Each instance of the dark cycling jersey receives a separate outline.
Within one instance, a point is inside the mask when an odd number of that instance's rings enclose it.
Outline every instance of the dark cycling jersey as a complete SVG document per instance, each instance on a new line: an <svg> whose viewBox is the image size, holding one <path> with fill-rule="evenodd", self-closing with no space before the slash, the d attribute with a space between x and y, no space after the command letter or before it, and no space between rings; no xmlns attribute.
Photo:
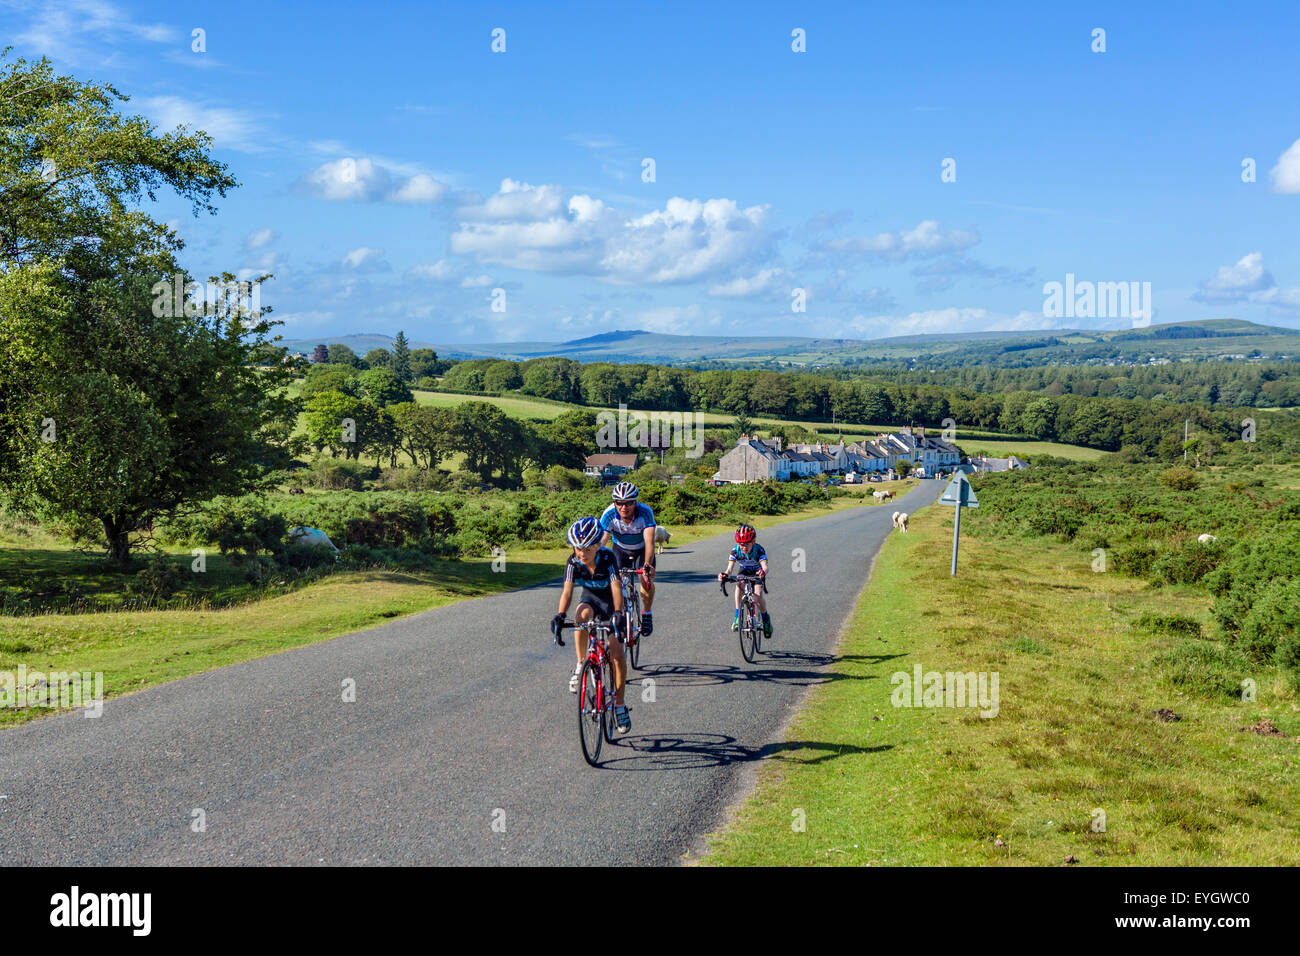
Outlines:
<svg viewBox="0 0 1300 956"><path fill-rule="evenodd" d="M755 573L761 570L760 562L768 557L764 549L756 540L751 545L752 552L746 552L742 546L738 544L733 547L729 555L730 560L735 562L741 572Z"/></svg>
<svg viewBox="0 0 1300 956"><path fill-rule="evenodd" d="M612 581L616 571L616 560L612 552L606 548L601 548L597 551L594 563L594 570L587 567L577 555L571 555L566 563L564 580L593 593L598 596L608 598L612 588Z"/></svg>
<svg viewBox="0 0 1300 956"><path fill-rule="evenodd" d="M648 527L655 527L656 523L652 509L639 501L631 519L624 521L618 514L616 506L612 504L606 509L599 520L601 528L612 535L613 543L622 550L633 552L644 550L644 530Z"/></svg>

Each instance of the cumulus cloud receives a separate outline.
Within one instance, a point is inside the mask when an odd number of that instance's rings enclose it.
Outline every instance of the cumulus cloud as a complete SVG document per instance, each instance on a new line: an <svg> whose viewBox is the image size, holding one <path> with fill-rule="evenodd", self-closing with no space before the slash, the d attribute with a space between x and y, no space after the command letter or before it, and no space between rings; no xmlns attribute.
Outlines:
<svg viewBox="0 0 1300 956"><path fill-rule="evenodd" d="M1297 140L1281 155L1270 173L1271 187L1274 192L1289 194L1300 194L1300 140Z"/></svg>
<svg viewBox="0 0 1300 956"><path fill-rule="evenodd" d="M294 187L323 200L340 201L419 203L433 203L443 198L447 192L447 187L426 174L418 173L406 178L397 175L388 168L365 157L345 157L325 163L303 176Z"/></svg>
<svg viewBox="0 0 1300 956"><path fill-rule="evenodd" d="M477 220L544 220L560 214L564 207L564 199L561 187L554 185L544 185L537 187L507 178L503 180L499 191L480 204L462 206L457 212L462 218Z"/></svg>
<svg viewBox="0 0 1300 956"><path fill-rule="evenodd" d="M901 261L911 258L926 257L963 251L977 244L981 239L976 231L946 230L935 220L924 220L913 229L881 233L872 236L844 237L826 240L818 245L818 249L824 252L880 258L889 261Z"/></svg>
<svg viewBox="0 0 1300 956"><path fill-rule="evenodd" d="M1235 265L1220 267L1215 276L1200 283L1200 291L1193 295L1193 299L1204 302L1239 302L1251 299L1252 295L1275 287L1274 277L1263 267L1261 251L1244 255Z"/></svg>
<svg viewBox="0 0 1300 956"><path fill-rule="evenodd" d="M490 275L483 274L476 276L466 276L460 283L461 288L479 288L491 286L494 281Z"/></svg>
<svg viewBox="0 0 1300 956"><path fill-rule="evenodd" d="M384 250L365 247L360 247L346 253L341 263L345 270L360 273L372 273L389 271L391 267L384 258Z"/></svg>
<svg viewBox="0 0 1300 956"><path fill-rule="evenodd" d="M741 208L730 199L690 200L672 197L664 207L631 220L587 194L570 195L566 203L558 204L563 194L558 186L537 187L507 179L499 192L481 204L461 210L465 217L451 237L452 253L474 256L478 261L533 271L590 275L615 284L670 284L715 276L727 270L756 265L769 256L772 237L765 225L768 206Z"/></svg>

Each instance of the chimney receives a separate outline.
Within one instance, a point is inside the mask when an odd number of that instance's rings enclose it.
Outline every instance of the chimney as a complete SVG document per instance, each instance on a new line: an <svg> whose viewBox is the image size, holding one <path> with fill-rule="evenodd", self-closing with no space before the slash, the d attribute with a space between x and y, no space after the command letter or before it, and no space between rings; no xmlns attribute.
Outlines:
<svg viewBox="0 0 1300 956"><path fill-rule="evenodd" d="M750 440L750 436L747 434L743 434L738 437L737 446L747 444Z"/></svg>
<svg viewBox="0 0 1300 956"><path fill-rule="evenodd" d="M924 426L918 426L918 437L924 442L925 430Z"/></svg>
<svg viewBox="0 0 1300 956"><path fill-rule="evenodd" d="M782 449L782 439L779 435L774 438L775 444L775 450L779 453Z"/></svg>

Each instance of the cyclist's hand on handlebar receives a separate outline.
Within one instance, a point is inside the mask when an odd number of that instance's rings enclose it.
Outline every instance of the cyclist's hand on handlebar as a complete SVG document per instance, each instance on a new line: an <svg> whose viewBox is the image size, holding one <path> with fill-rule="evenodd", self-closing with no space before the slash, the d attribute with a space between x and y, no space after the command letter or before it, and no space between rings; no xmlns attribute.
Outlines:
<svg viewBox="0 0 1300 956"><path fill-rule="evenodd" d="M563 613L558 613L552 618L551 625L551 629L554 639L554 643L561 647L565 646L562 637L562 631L561 629L565 622L565 617Z"/></svg>
<svg viewBox="0 0 1300 956"><path fill-rule="evenodd" d="M719 572L717 578L719 582L725 582L726 578L725 572Z"/></svg>

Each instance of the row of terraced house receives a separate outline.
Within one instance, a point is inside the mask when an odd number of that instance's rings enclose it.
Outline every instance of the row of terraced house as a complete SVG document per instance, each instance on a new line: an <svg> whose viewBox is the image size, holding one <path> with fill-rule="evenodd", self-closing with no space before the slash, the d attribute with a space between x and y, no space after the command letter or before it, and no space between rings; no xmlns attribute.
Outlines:
<svg viewBox="0 0 1300 956"><path fill-rule="evenodd" d="M722 456L716 478L733 484L766 480L784 480L823 473L842 475L893 472L900 461L908 461L928 474L956 468L960 462L960 452L943 438L927 437L924 428L905 427L895 434L880 434L875 440L836 444L798 444L784 447L781 437L765 439L742 435L734 448Z"/></svg>

